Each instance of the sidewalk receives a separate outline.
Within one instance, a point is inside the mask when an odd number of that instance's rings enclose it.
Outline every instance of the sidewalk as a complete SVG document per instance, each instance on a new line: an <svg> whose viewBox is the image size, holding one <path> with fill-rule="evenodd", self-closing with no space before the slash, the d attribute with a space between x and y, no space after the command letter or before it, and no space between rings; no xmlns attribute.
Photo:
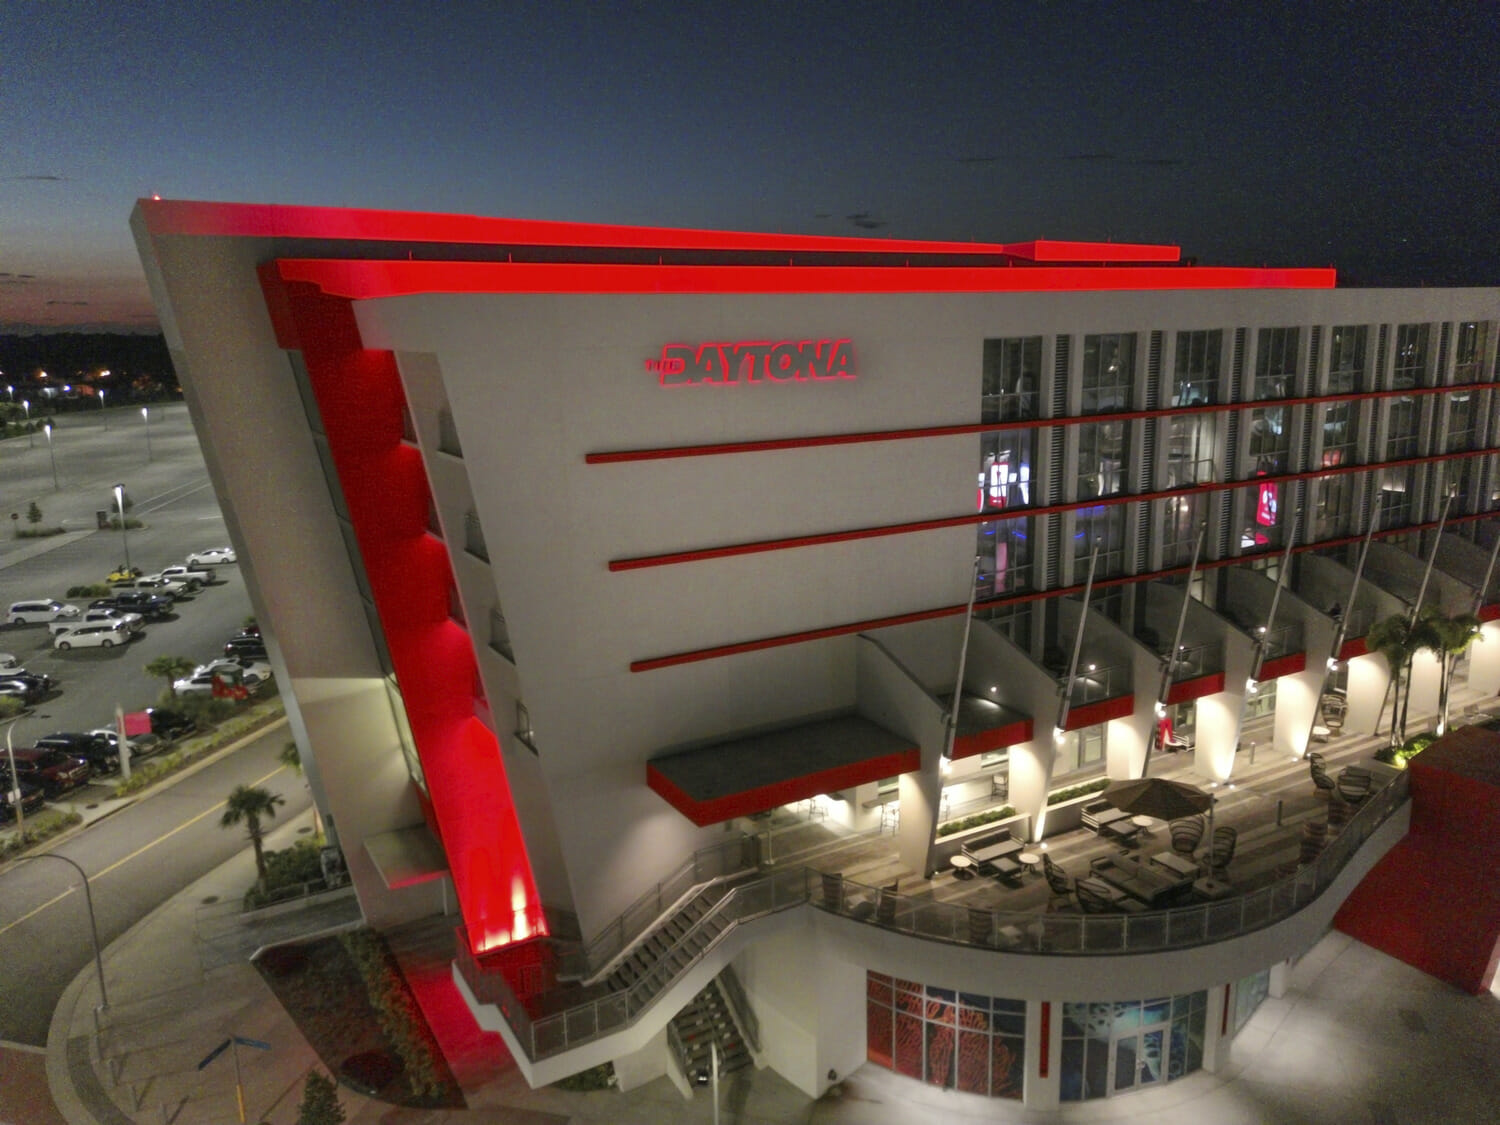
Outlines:
<svg viewBox="0 0 1500 1125"><path fill-rule="evenodd" d="M838 1093L813 1102L769 1069L732 1075L721 1091L722 1121L736 1125L806 1122L824 1125L900 1125L930 1121L1137 1121L1160 1125L1359 1122L1465 1122L1491 1119L1500 1091L1500 999L1468 996L1338 933L1327 936L1296 965L1285 997L1266 1000L1236 1039L1230 1064L1218 1074L1198 1073L1159 1089L1070 1106L1058 1114L1028 1113L1015 1104L944 1091L866 1064L842 1083ZM202 911L236 899L255 877L248 849L152 913L104 953L111 1008L95 1029L97 986L91 966L72 982L54 1014L47 1052L47 1075L57 1107L72 1125L229 1123L236 1121L233 1062L226 1054L199 1073L197 1062L230 1034L266 1041L271 1051L239 1050L250 1122L295 1125L303 1078L318 1060L252 966L203 956ZM475 1028L449 978L442 924L429 921L392 935L392 946L454 1059L470 1109L437 1111L403 1110L339 1089L351 1125L685 1125L714 1119L706 1090L687 1103L665 1078L626 1094L529 1090L498 1039ZM307 826L311 814L276 827L267 846L285 847ZM290 916L304 934L344 919L333 915Z"/></svg>

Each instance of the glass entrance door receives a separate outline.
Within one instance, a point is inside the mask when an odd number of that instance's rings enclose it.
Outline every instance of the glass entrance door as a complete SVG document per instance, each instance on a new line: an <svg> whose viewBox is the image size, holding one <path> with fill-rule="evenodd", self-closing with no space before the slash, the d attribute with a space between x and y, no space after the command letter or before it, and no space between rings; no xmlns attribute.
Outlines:
<svg viewBox="0 0 1500 1125"><path fill-rule="evenodd" d="M1117 1035L1113 1038L1110 1060L1111 1071L1109 1085L1111 1094L1123 1093L1163 1082L1166 1078L1165 1049L1169 1025L1165 1025Z"/></svg>

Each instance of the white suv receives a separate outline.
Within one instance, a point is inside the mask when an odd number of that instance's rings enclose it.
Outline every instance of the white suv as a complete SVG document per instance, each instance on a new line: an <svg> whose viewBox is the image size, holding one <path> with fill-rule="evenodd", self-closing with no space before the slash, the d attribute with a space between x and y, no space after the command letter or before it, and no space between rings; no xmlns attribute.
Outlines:
<svg viewBox="0 0 1500 1125"><path fill-rule="evenodd" d="M61 618L78 618L82 611L76 606L59 602L54 599L19 601L10 605L7 618L11 624L20 625L49 622Z"/></svg>
<svg viewBox="0 0 1500 1125"><path fill-rule="evenodd" d="M128 643L131 634L124 622L96 622L82 625L57 635L54 639L54 647L60 650L65 650L75 647L102 647L107 648Z"/></svg>
<svg viewBox="0 0 1500 1125"><path fill-rule="evenodd" d="M48 627L53 636L74 630L85 624L98 623L110 624L115 623L123 624L132 632L138 632L144 628L144 619L141 614L108 608L91 608L85 610L80 618L59 618L49 623Z"/></svg>

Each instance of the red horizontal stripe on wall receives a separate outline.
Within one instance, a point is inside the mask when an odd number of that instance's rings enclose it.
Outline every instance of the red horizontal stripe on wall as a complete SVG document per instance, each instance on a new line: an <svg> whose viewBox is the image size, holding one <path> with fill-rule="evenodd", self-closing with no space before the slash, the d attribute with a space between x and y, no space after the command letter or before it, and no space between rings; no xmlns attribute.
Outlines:
<svg viewBox="0 0 1500 1125"><path fill-rule="evenodd" d="M959 760L1031 741L1033 737L1033 719L1027 718L997 728L955 738L952 755L953 760Z"/></svg>
<svg viewBox="0 0 1500 1125"><path fill-rule="evenodd" d="M609 560L608 570L620 572L723 558L937 530L1019 518L1031 518L1104 506L1153 502L1159 500L1308 481L1373 470L1500 454L1500 447L1434 455L1373 464L1336 467L1222 483L1210 483L1157 492L1118 495L1049 505L1010 508L907 522L708 547L661 554ZM1318 546L1332 546L1353 539L1328 541Z"/></svg>
<svg viewBox="0 0 1500 1125"><path fill-rule="evenodd" d="M1280 657L1263 661L1260 672L1260 681L1267 681L1279 678L1286 675L1299 673L1305 670L1307 661L1305 651L1286 654Z"/></svg>
<svg viewBox="0 0 1500 1125"><path fill-rule="evenodd" d="M1398 390L1385 390L1222 404L1206 404L1148 410L1051 418L1024 419L993 423L969 423L944 426L764 439L712 444L597 452L584 455L586 464L607 464L772 451L840 445L959 436L1019 430L1075 426L1090 423L1137 420L1187 415L1228 413L1266 406L1284 407L1450 393L1467 388L1481 389L1492 385L1480 383Z"/></svg>
<svg viewBox="0 0 1500 1125"><path fill-rule="evenodd" d="M1166 701L1169 706L1194 700L1210 694L1214 694L1224 690L1225 684L1225 673L1217 672L1187 680L1173 683L1169 690Z"/></svg>
<svg viewBox="0 0 1500 1125"><path fill-rule="evenodd" d="M1073 707L1069 709L1064 725L1065 731L1074 731L1115 719L1126 717L1134 713L1135 697L1133 693L1082 706Z"/></svg>
<svg viewBox="0 0 1500 1125"><path fill-rule="evenodd" d="M1338 659L1346 661L1365 655L1369 652L1364 637L1346 640L1341 646Z"/></svg>

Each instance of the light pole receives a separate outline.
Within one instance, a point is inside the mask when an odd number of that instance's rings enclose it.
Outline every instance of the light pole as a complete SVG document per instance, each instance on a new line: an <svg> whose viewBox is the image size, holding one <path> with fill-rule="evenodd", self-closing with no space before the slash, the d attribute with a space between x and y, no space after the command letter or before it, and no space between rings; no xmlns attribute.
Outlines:
<svg viewBox="0 0 1500 1125"><path fill-rule="evenodd" d="M148 455L148 464L152 459L152 454L150 432L150 420L148 407L141 407L141 414L145 423L145 427L146 443Z"/></svg>
<svg viewBox="0 0 1500 1125"><path fill-rule="evenodd" d="M55 450L52 435L53 428L50 422L44 424L44 430L47 440L55 491L60 491L60 486L58 479L55 457Z"/></svg>
<svg viewBox="0 0 1500 1125"><path fill-rule="evenodd" d="M6 735L6 749L9 767L10 787L8 794L16 814L18 832L24 831L24 812L22 808L22 795L20 779L16 772L13 751L12 739L14 727L24 716L19 716L8 724Z"/></svg>
<svg viewBox="0 0 1500 1125"><path fill-rule="evenodd" d="M125 569L127 574L131 573L130 560L128 548L128 536L126 528L126 522L124 504L124 485L121 483L114 486L114 493L122 537L122 541L125 558Z"/></svg>
<svg viewBox="0 0 1500 1125"><path fill-rule="evenodd" d="M89 917L96 969L101 999L101 1008L109 1009L96 918L93 905L89 878L80 865L76 861L55 852L48 852L43 854L19 856L18 861L49 859L61 860L74 868L81 878Z"/></svg>
<svg viewBox="0 0 1500 1125"><path fill-rule="evenodd" d="M105 413L105 404L106 390L103 388L99 388L99 396L101 412L101 417L103 424L103 428L107 430L108 425L107 416Z"/></svg>
<svg viewBox="0 0 1500 1125"><path fill-rule="evenodd" d="M30 404L28 399L23 399L22 403L25 414L25 420L28 430L28 448L34 448L34 432L31 431L29 425L30 416L29 409Z"/></svg>

